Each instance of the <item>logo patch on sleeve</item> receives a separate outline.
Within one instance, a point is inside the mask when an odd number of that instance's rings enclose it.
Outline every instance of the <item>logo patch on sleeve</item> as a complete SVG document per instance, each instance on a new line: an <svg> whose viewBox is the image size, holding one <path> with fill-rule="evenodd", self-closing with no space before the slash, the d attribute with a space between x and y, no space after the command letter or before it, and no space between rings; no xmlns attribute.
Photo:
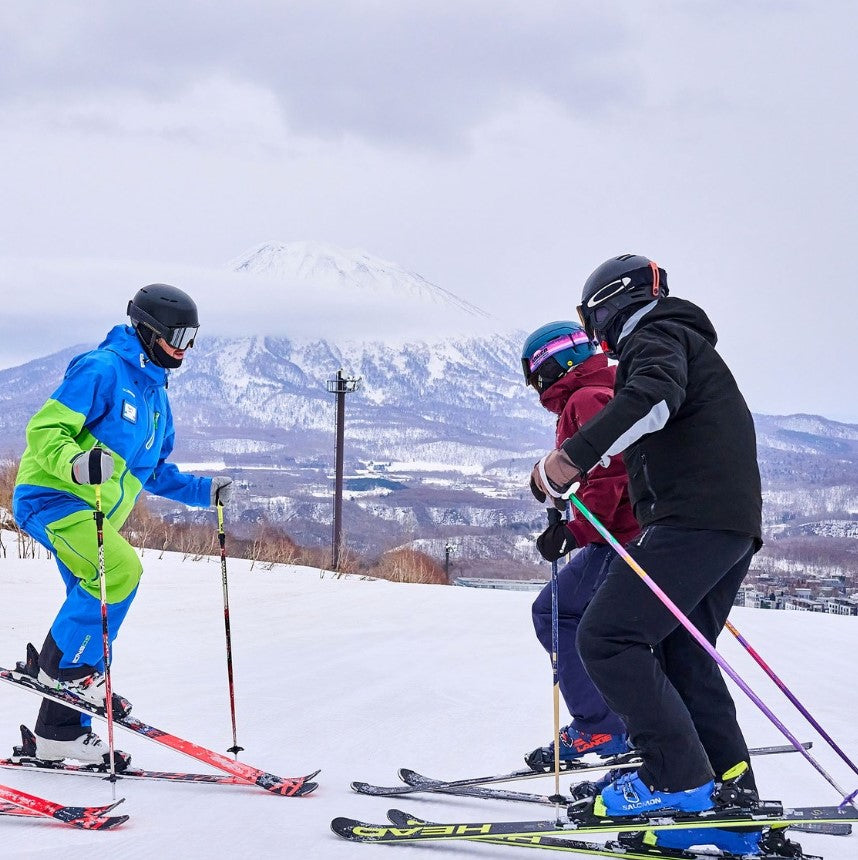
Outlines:
<svg viewBox="0 0 858 860"><path fill-rule="evenodd" d="M136 405L127 401L123 401L122 408L122 418L132 423L136 423L137 419L137 413L138 411Z"/></svg>

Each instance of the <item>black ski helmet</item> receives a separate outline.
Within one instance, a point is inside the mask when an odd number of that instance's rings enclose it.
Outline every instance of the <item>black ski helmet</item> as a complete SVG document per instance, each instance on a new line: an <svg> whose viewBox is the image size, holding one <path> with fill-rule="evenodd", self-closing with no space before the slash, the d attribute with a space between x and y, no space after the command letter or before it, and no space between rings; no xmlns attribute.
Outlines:
<svg viewBox="0 0 858 860"><path fill-rule="evenodd" d="M178 349L192 348L199 326L198 314L196 305L189 295L174 286L163 284L151 284L141 288L128 304L127 312L137 333L147 350L151 351L158 338L162 338L172 347Z"/></svg>
<svg viewBox="0 0 858 860"><path fill-rule="evenodd" d="M578 309L578 314L589 336L600 342L606 340L606 332L619 313L631 307L644 304L668 296L667 274L654 262L642 255L624 254L607 260L594 270L585 282L582 293L582 302Z"/></svg>

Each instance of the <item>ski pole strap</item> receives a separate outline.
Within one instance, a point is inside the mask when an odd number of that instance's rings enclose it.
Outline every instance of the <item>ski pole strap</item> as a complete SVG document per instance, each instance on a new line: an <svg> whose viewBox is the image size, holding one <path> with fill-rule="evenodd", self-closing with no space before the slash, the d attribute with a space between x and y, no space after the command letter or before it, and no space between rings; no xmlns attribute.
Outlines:
<svg viewBox="0 0 858 860"><path fill-rule="evenodd" d="M224 516L222 503L218 502L216 505L218 522L218 538L221 548L224 550L225 544Z"/></svg>
<svg viewBox="0 0 858 860"><path fill-rule="evenodd" d="M99 538L99 542L101 542L102 537L104 514L102 509L101 498L101 485L99 484L94 485L95 497L95 506L94 517L97 527Z"/></svg>

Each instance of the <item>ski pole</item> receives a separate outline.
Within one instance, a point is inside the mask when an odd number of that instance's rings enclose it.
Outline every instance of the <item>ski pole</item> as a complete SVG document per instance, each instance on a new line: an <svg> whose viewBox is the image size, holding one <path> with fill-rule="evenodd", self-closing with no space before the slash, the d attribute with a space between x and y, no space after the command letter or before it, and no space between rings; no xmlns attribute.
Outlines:
<svg viewBox="0 0 858 860"><path fill-rule="evenodd" d="M556 816L558 823L560 819L560 804L561 800L560 783L560 756L559 752L560 738L559 699L559 673L558 664L559 642L559 631L558 582L559 564L557 559L552 561L551 588L552 651L551 658L553 678L553 717L554 739L554 773ZM561 513L553 507L547 510L549 527L561 522Z"/></svg>
<svg viewBox="0 0 858 860"><path fill-rule="evenodd" d="M112 692L109 631L107 604L106 578L103 527L104 515L101 503L101 484L95 484L95 508L94 517L97 529L98 568L99 574L102 630L105 683L105 712L107 725L110 772L109 779L113 788L113 799L116 799L116 780Z"/></svg>
<svg viewBox="0 0 858 860"><path fill-rule="evenodd" d="M826 741L844 762L858 775L858 768L843 751L795 696L786 685L774 672L732 623L728 619L725 625L750 655L806 719Z"/></svg>
<svg viewBox="0 0 858 860"><path fill-rule="evenodd" d="M569 499L574 505L643 581L688 632L792 744L841 796L841 806L854 802L858 790L848 793L841 788L815 758L803 747L801 743L767 706L676 605L671 599L634 559L628 552L577 497L574 493L569 493Z"/></svg>
<svg viewBox="0 0 858 860"><path fill-rule="evenodd" d="M218 521L218 537L220 548L222 582L224 605L224 617L228 682L232 727L233 746L226 751L233 753L237 761L237 753L245 749L237 744L237 735L231 641L226 557L223 506L219 501L216 506Z"/></svg>

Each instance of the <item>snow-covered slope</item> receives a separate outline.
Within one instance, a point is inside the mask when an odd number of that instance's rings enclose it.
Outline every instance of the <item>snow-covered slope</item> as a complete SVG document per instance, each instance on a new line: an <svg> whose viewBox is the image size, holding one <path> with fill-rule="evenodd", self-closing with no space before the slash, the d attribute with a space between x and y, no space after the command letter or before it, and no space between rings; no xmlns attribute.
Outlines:
<svg viewBox="0 0 858 860"><path fill-rule="evenodd" d="M323 860L455 857L472 858L531 856L532 852L468 844L393 848L353 845L335 839L328 827L337 814L379 821L392 804L441 820L538 818L540 808L420 795L400 802L354 795L347 786L353 778L389 783L402 765L449 778L520 766L522 753L550 739L552 727L551 676L548 659L533 637L529 608L533 594L345 579L318 570L287 567L269 569L229 560L230 602L239 742L246 762L286 775L322 767L318 792L301 800L270 796L258 789L120 782L131 822L110 833L75 832L49 822L1 819L4 857L113 856L127 858L249 857L270 856ZM226 677L219 560L194 560L146 551L143 585L116 644L114 682L141 718L222 752L232 744ZM736 608L731 616L738 627L853 759L858 755L855 672L856 618ZM0 598L7 617L0 633L0 663L8 665L21 655L28 639L40 644L64 592L52 560L18 560L10 534L4 533L5 557L0 556ZM756 760L762 793L793 805L837 802L837 795L799 755L793 754ZM815 741L813 752L843 786L854 788L858 781L803 721L736 642L726 634L718 645L724 655L800 737ZM66 803L99 804L111 801L110 784L90 778L0 770L0 782ZM38 705L36 697L0 684L2 742L11 749L20 722L32 725ZM119 729L116 738L141 767L194 770L194 762ZM777 730L737 691L740 718L751 745L783 742ZM832 860L858 860L858 839L800 835L804 848ZM551 778L527 784L535 790L551 790Z"/></svg>

